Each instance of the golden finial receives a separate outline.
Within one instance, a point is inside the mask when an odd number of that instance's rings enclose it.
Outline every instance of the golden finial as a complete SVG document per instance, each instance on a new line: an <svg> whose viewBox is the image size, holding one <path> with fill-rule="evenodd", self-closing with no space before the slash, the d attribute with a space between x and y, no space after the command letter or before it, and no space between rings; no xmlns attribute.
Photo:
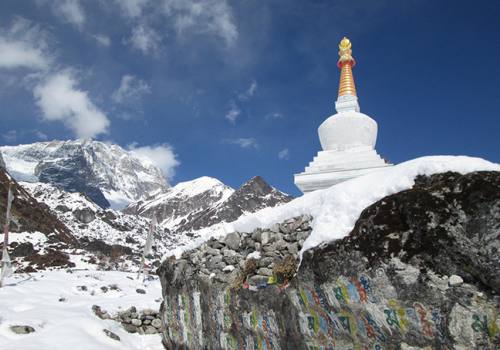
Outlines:
<svg viewBox="0 0 500 350"><path fill-rule="evenodd" d="M352 73L352 67L354 67L356 62L352 56L352 44L348 38L344 37L339 44L339 55L338 66L341 70L341 75L340 79L339 92L338 96L349 95L356 96L356 90Z"/></svg>

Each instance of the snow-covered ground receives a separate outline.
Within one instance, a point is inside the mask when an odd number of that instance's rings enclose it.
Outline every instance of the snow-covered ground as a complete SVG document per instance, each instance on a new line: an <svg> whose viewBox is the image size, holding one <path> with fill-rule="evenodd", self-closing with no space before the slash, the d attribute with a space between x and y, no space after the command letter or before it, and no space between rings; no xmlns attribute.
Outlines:
<svg viewBox="0 0 500 350"><path fill-rule="evenodd" d="M350 233L363 210L384 197L411 188L414 184L414 179L419 175L429 175L451 171L464 174L476 171L500 171L500 165L478 158L463 156L429 156L415 159L341 183L324 190L319 190L302 196L286 204L271 208L266 208L252 214L243 215L237 220L231 223L222 223L197 232L201 236L186 246L169 251L165 256L174 255L178 257L186 250L194 248L206 241L211 237L220 237L232 231L250 232L257 228L267 228L291 218L306 214L313 217L312 232L304 244L301 253L316 246L342 238Z"/></svg>
<svg viewBox="0 0 500 350"><path fill-rule="evenodd" d="M143 284L135 280L136 274L113 271L98 271L92 270L67 272L66 270L55 270L30 274L16 274L8 278L4 287L0 289L0 350L38 350L42 349L59 350L88 350L111 349L163 350L160 335L141 335L127 333L118 322L111 320L101 320L92 311L92 306L97 305L112 314L135 305L138 309L151 309L158 310L161 302L161 287L158 279ZM35 329L34 333L21 335L13 333L9 328L14 325L28 325ZM120 341L112 339L105 334L103 329L107 329L120 337ZM115 284L119 290L108 289L105 293L100 287L108 287ZM137 287L145 290L147 294L137 294Z"/></svg>

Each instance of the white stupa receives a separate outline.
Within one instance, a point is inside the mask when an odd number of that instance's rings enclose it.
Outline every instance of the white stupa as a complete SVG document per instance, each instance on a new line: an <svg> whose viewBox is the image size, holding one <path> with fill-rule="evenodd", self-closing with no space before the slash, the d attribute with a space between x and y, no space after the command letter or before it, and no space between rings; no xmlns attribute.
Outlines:
<svg viewBox="0 0 500 350"><path fill-rule="evenodd" d="M387 162L378 155L375 149L377 134L377 123L370 117L360 112L352 71L356 61L352 56L351 43L347 38L343 38L339 46L339 57L338 66L341 71L338 99L335 104L337 113L326 119L318 128L318 133L323 151L319 151L317 155L309 164L302 173L295 175L295 184L304 193L326 188L349 179L390 166Z"/></svg>

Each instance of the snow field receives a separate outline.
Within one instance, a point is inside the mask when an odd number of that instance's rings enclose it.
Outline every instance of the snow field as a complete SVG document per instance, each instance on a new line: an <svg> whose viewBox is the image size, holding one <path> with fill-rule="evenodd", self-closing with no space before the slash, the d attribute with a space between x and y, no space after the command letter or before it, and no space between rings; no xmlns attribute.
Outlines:
<svg viewBox="0 0 500 350"><path fill-rule="evenodd" d="M161 298L161 287L158 279L142 284L135 280L136 274L113 271L74 271L70 273L63 270L55 270L30 274L16 274L7 279L6 287L0 288L0 350L28 350L32 349L71 350L123 349L130 350L163 350L160 335L141 335L127 333L118 322L111 320L101 320L92 311L92 305L98 305L111 314L128 309L131 305L141 309L159 309ZM9 329L13 325L29 325L35 329L34 333L22 335L15 334ZM102 330L107 329L121 337L120 341L112 340ZM103 292L100 287L115 285L120 289ZM135 292L137 288L145 289L146 295ZM86 286L85 290L80 286Z"/></svg>

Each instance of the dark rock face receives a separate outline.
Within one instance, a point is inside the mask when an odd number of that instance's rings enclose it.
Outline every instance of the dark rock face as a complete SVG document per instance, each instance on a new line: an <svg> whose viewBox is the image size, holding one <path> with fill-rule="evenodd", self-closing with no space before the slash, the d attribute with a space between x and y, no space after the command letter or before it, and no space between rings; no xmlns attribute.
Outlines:
<svg viewBox="0 0 500 350"><path fill-rule="evenodd" d="M90 199L103 208L108 208L110 205L100 189L94 184L96 180L92 171L83 155L77 157L62 160L56 163L52 162L40 163L37 167L36 171L40 182L54 184L69 192L78 192L85 193Z"/></svg>
<svg viewBox="0 0 500 350"><path fill-rule="evenodd" d="M116 256L116 257L124 255L131 255L134 253L130 247L124 246L117 244L110 245L101 240L96 239L94 240L90 240L85 237L81 238L79 243L81 248L94 253L98 253L107 256Z"/></svg>
<svg viewBox="0 0 500 350"><path fill-rule="evenodd" d="M240 233L240 242L236 250L229 252L224 240L208 242L198 249L184 253L181 259L167 259L158 270L162 284L164 299L161 312L165 326L163 337L166 348L207 349L309 349L313 348L336 349L500 349L500 303L498 277L500 273L499 233L500 229L500 172L479 172L465 175L448 173L418 178L413 188L387 197L365 209L348 237L305 253L297 274L289 281L278 276L280 260L263 261L284 241L293 244L308 236L307 224L302 217L269 230L257 230L250 234ZM218 261L229 257L235 258L230 264L236 268L224 276ZM262 269L261 264L274 272L268 280L255 278ZM254 250L262 254L255 264L248 263L248 256Z"/></svg>
<svg viewBox="0 0 500 350"><path fill-rule="evenodd" d="M76 241L71 232L49 209L45 204L39 202L35 199L3 170L0 170L0 214L0 224L2 228L5 223L5 216L6 206L9 184L11 184L13 193L15 198L12 204L12 219L10 227L10 232L32 232L39 231L49 236L54 241L60 241L66 243L75 243Z"/></svg>
<svg viewBox="0 0 500 350"><path fill-rule="evenodd" d="M183 231L196 230L204 227L208 227L223 221L230 222L237 220L244 212L251 213L267 207L273 207L277 205L286 203L294 198L279 191L272 187L259 176L256 176L244 184L229 197L226 201L215 207L201 213L187 222L183 227Z"/></svg>

